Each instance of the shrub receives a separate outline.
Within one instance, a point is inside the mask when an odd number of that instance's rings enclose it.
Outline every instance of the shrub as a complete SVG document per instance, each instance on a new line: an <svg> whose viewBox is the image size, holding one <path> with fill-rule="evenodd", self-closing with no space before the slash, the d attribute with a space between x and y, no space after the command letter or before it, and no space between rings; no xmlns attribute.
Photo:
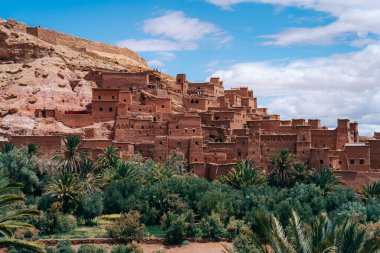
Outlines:
<svg viewBox="0 0 380 253"><path fill-rule="evenodd" d="M103 200L100 194L91 194L89 195L85 195L82 199L79 205L77 214L87 222L91 221L92 220L96 217L102 214L103 206Z"/></svg>
<svg viewBox="0 0 380 253"><path fill-rule="evenodd" d="M204 218L202 218L200 227L204 238L211 238L220 240L226 237L226 231L222 222L219 214L213 212L212 214Z"/></svg>
<svg viewBox="0 0 380 253"><path fill-rule="evenodd" d="M132 242L126 245L118 245L113 247L111 253L143 253L143 251L139 244L135 241L132 241Z"/></svg>
<svg viewBox="0 0 380 253"><path fill-rule="evenodd" d="M57 244L56 249L57 253L73 253L75 252L73 248L71 247L71 243L68 241L59 241Z"/></svg>
<svg viewBox="0 0 380 253"><path fill-rule="evenodd" d="M110 226L107 228L109 236L110 236L124 242L129 242L133 240L134 239L138 239L144 236L145 232L145 225L140 222L140 213L137 211L130 211L130 212L122 214L120 218L114 225Z"/></svg>
<svg viewBox="0 0 380 253"><path fill-rule="evenodd" d="M65 233L73 230L77 227L77 223L76 219L73 215L69 215L65 214L66 215L59 215L57 219L55 231L59 233Z"/></svg>
<svg viewBox="0 0 380 253"><path fill-rule="evenodd" d="M236 219L232 217L229 222L227 226L226 225L226 230L227 234L226 234L228 238L233 239L237 237L244 228L248 228L248 226L243 222L245 221L240 220L236 220Z"/></svg>
<svg viewBox="0 0 380 253"><path fill-rule="evenodd" d="M102 248L94 246L95 245L81 245L77 252L78 253L102 253L105 251Z"/></svg>
<svg viewBox="0 0 380 253"><path fill-rule="evenodd" d="M189 237L194 237L196 233L196 228L194 222L194 213L190 211L180 215L171 213L165 214L162 218L162 227L166 232L166 237L169 243L173 243L176 244L180 243L185 239Z"/></svg>

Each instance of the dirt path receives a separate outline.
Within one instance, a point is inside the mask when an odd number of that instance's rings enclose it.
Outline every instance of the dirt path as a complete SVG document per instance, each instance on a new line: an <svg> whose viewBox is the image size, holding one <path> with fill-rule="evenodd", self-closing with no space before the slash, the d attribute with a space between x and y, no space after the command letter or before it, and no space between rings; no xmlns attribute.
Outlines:
<svg viewBox="0 0 380 253"><path fill-rule="evenodd" d="M160 250L164 253L220 253L224 252L223 244L231 247L231 243L210 242L208 243L195 243L195 242L188 245L174 246L170 246L159 244L141 244L143 249L144 253L155 253ZM99 244L95 246L102 247L107 252L111 252L112 245L107 244ZM79 247L79 245L74 245L73 248L77 250Z"/></svg>

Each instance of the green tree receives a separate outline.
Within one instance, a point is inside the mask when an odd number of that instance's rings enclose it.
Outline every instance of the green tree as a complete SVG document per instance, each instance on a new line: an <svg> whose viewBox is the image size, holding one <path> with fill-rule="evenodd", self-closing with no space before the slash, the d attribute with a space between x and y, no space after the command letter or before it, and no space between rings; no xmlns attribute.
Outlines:
<svg viewBox="0 0 380 253"><path fill-rule="evenodd" d="M0 248L4 248L15 247L15 248L28 250L30 252L35 252L44 253L45 251L42 245L37 243L30 242L23 240L13 239L13 234L16 229L25 229L27 230L33 228L33 226L21 220L25 218L36 217L40 215L39 211L32 209L17 209L9 208L13 205L25 201L25 198L21 195L17 194L13 194L7 193L11 190L18 189L22 187L22 185L18 183L7 183L5 182L7 179L3 173L0 177L0 210L9 209L12 211L0 212L0 234L2 235L0 238Z"/></svg>
<svg viewBox="0 0 380 253"><path fill-rule="evenodd" d="M253 160L246 160L238 163L236 167L232 169L226 174L220 177L219 180L220 182L228 184L233 187L238 189L242 189L254 185L261 185L265 184L267 179L266 176L259 167L253 165Z"/></svg>
<svg viewBox="0 0 380 253"><path fill-rule="evenodd" d="M175 174L182 175L187 174L188 171L187 170L185 164L186 164L186 160L184 154L178 151L174 150L172 150L164 163L164 166L170 171L174 171L177 173Z"/></svg>
<svg viewBox="0 0 380 253"><path fill-rule="evenodd" d="M1 153L5 154L10 152L11 151L15 148L13 144L9 142L5 142L5 144L4 142L0 149L0 153Z"/></svg>
<svg viewBox="0 0 380 253"><path fill-rule="evenodd" d="M115 168L120 158L119 157L118 151L115 147L111 146L107 146L98 156L98 163L101 167L106 168Z"/></svg>
<svg viewBox="0 0 380 253"><path fill-rule="evenodd" d="M86 151L81 150L82 145L80 137L72 135L67 137L62 140L61 150L53 155L52 159L53 163L64 171L71 172L79 174L80 172L80 161L85 159L88 155Z"/></svg>
<svg viewBox="0 0 380 253"><path fill-rule="evenodd" d="M335 190L337 186L342 185L343 183L340 177L335 175L334 174L332 169L330 168L323 168L313 173L311 177L311 182L320 187L325 192L330 192Z"/></svg>
<svg viewBox="0 0 380 253"><path fill-rule="evenodd" d="M186 239L195 236L197 232L196 227L194 221L195 214L190 211L180 214L175 214L171 212L164 214L161 220L161 226L166 232L166 237L169 243L178 244L182 242Z"/></svg>
<svg viewBox="0 0 380 253"><path fill-rule="evenodd" d="M63 212L66 213L70 211L72 207L76 204L78 199L83 192L83 184L79 178L73 173L68 172L66 173L64 172L52 178L48 183L45 189L45 194L48 194L58 199L61 203Z"/></svg>
<svg viewBox="0 0 380 253"><path fill-rule="evenodd" d="M296 158L294 154L292 153L287 149L280 149L271 159L271 163L270 180L272 184L282 187L286 187L291 185L294 177L295 171L294 167L296 162Z"/></svg>
<svg viewBox="0 0 380 253"><path fill-rule="evenodd" d="M363 200L367 201L373 198L379 198L380 196L380 181L376 181L378 182L374 182L367 185L362 185L361 189L359 193Z"/></svg>
<svg viewBox="0 0 380 253"><path fill-rule="evenodd" d="M30 143L26 145L27 149L27 152L29 157L36 156L40 155L41 154L41 150L39 146L35 144L31 143Z"/></svg>
<svg viewBox="0 0 380 253"><path fill-rule="evenodd" d="M25 194L40 194L40 180L37 174L38 170L37 158L34 156L29 156L26 146L18 149L14 148L8 152L4 153L0 153L0 173L6 173L11 180L19 182L23 184L23 189L22 189Z"/></svg>
<svg viewBox="0 0 380 253"><path fill-rule="evenodd" d="M116 223L112 225L107 228L109 236L118 240L122 242L130 242L135 239L139 239L143 237L145 233L145 225L141 223L140 218L141 217L139 212L137 211L131 211L127 213L123 213Z"/></svg>

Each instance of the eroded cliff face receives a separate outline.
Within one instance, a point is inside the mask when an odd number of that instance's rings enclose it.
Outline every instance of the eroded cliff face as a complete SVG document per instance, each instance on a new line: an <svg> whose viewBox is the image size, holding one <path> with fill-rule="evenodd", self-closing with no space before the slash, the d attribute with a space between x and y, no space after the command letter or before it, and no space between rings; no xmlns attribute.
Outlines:
<svg viewBox="0 0 380 253"><path fill-rule="evenodd" d="M85 40L46 29L32 28L13 20L0 20L0 136L6 137L13 134L44 134L65 133L77 131L63 125L53 119L34 118L35 109L57 109L61 111L70 110L84 110L90 105L92 93L91 89L97 85L91 78L91 72L95 70L130 71L140 71L148 68L146 62L131 50Z"/></svg>

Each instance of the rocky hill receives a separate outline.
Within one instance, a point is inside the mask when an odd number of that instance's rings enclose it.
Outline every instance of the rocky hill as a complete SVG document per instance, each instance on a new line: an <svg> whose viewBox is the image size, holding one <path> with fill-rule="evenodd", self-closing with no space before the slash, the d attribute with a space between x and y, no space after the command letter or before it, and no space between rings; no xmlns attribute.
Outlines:
<svg viewBox="0 0 380 253"><path fill-rule="evenodd" d="M50 134L58 132L72 132L73 130L51 119L34 118L35 109L56 109L64 111L68 108L72 110L84 110L91 100L91 89L97 85L90 77L92 72L96 70L128 71L133 72L148 69L147 63L134 52L128 49L90 41L50 30L37 27L29 27L14 20L0 20L0 136L5 137L11 134Z"/></svg>

